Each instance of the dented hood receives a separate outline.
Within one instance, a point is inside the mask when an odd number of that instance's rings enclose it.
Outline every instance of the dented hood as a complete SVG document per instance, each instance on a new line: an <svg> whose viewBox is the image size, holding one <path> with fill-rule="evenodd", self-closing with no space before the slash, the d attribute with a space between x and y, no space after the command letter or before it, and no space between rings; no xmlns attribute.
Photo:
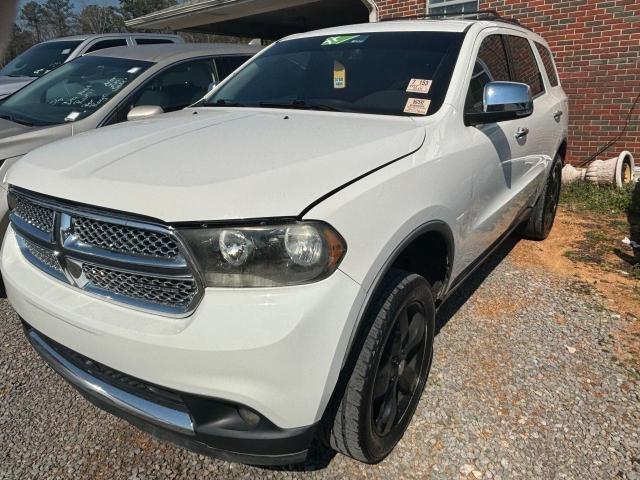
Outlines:
<svg viewBox="0 0 640 480"><path fill-rule="evenodd" d="M310 204L324 195L365 173L419 148L424 140L424 129L409 118L373 116L327 112L230 108L192 109L101 129L49 144L28 154L10 170L7 179L10 184L70 201L149 216L168 222L224 220L298 215Z"/></svg>

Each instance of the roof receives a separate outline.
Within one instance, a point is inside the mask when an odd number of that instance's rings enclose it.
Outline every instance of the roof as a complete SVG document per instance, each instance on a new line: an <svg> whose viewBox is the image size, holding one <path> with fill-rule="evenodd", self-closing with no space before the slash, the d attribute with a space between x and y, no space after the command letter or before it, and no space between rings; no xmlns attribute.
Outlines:
<svg viewBox="0 0 640 480"><path fill-rule="evenodd" d="M172 60L178 60L200 56L213 55L231 55L236 54L253 55L259 52L263 47L246 45L219 43L214 44L200 43L194 43L190 44L161 44L147 45L132 47L116 47L99 50L86 55L94 56L124 58L134 60L160 62Z"/></svg>
<svg viewBox="0 0 640 480"><path fill-rule="evenodd" d="M539 36L524 27L498 20L494 21L490 20L466 19L408 19L404 20L397 20L365 23L361 24L340 26L291 35L285 38L287 40L291 39L330 35L358 34L363 33L416 31L433 32L464 32L470 27L477 24L482 28L493 27L509 28L520 31L528 35Z"/></svg>
<svg viewBox="0 0 640 480"><path fill-rule="evenodd" d="M114 33L92 34L84 34L56 38L47 40L41 43L61 41L82 41L89 40L97 38L104 38L130 36L134 35L137 37L158 37L162 38L173 37L180 37L177 35L171 34L149 33L137 33L123 32L121 33Z"/></svg>

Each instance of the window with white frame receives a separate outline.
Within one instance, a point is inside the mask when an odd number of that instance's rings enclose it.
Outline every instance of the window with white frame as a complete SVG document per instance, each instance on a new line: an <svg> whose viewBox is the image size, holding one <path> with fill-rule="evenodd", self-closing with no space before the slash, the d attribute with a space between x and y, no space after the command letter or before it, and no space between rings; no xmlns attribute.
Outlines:
<svg viewBox="0 0 640 480"><path fill-rule="evenodd" d="M433 15L442 14L452 14L459 13L474 12L479 9L479 0L428 0L428 13Z"/></svg>

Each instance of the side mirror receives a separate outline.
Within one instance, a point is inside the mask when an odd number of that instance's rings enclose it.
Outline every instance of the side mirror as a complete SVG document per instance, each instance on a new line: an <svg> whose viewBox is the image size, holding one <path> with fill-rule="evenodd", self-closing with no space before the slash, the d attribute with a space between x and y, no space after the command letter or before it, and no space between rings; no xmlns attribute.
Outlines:
<svg viewBox="0 0 640 480"><path fill-rule="evenodd" d="M127 117L128 121L144 119L152 116L164 113L164 110L160 106L146 105L141 105L133 108L128 112Z"/></svg>
<svg viewBox="0 0 640 480"><path fill-rule="evenodd" d="M533 113L533 101L530 88L527 84L521 83L500 81L498 82L491 82L485 85L483 97L483 112L465 112L464 117L465 125L477 125L528 117Z"/></svg>

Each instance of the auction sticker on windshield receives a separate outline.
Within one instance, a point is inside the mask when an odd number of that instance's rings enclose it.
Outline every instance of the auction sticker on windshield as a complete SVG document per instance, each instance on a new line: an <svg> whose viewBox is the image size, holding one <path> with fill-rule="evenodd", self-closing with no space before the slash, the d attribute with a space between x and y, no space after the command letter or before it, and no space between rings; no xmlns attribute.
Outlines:
<svg viewBox="0 0 640 480"><path fill-rule="evenodd" d="M342 89L346 88L346 70L344 65L338 61L334 61L333 78L334 89Z"/></svg>
<svg viewBox="0 0 640 480"><path fill-rule="evenodd" d="M430 99L409 98L404 109L404 113L407 113L419 115L426 115L428 111L430 104Z"/></svg>
<svg viewBox="0 0 640 480"><path fill-rule="evenodd" d="M411 79L408 86L406 90L409 93L417 93L426 94L429 92L432 82L431 80L421 79Z"/></svg>
<svg viewBox="0 0 640 480"><path fill-rule="evenodd" d="M325 46L345 44L364 43L367 39L369 35L344 35L340 36L334 36L326 38L320 46Z"/></svg>

